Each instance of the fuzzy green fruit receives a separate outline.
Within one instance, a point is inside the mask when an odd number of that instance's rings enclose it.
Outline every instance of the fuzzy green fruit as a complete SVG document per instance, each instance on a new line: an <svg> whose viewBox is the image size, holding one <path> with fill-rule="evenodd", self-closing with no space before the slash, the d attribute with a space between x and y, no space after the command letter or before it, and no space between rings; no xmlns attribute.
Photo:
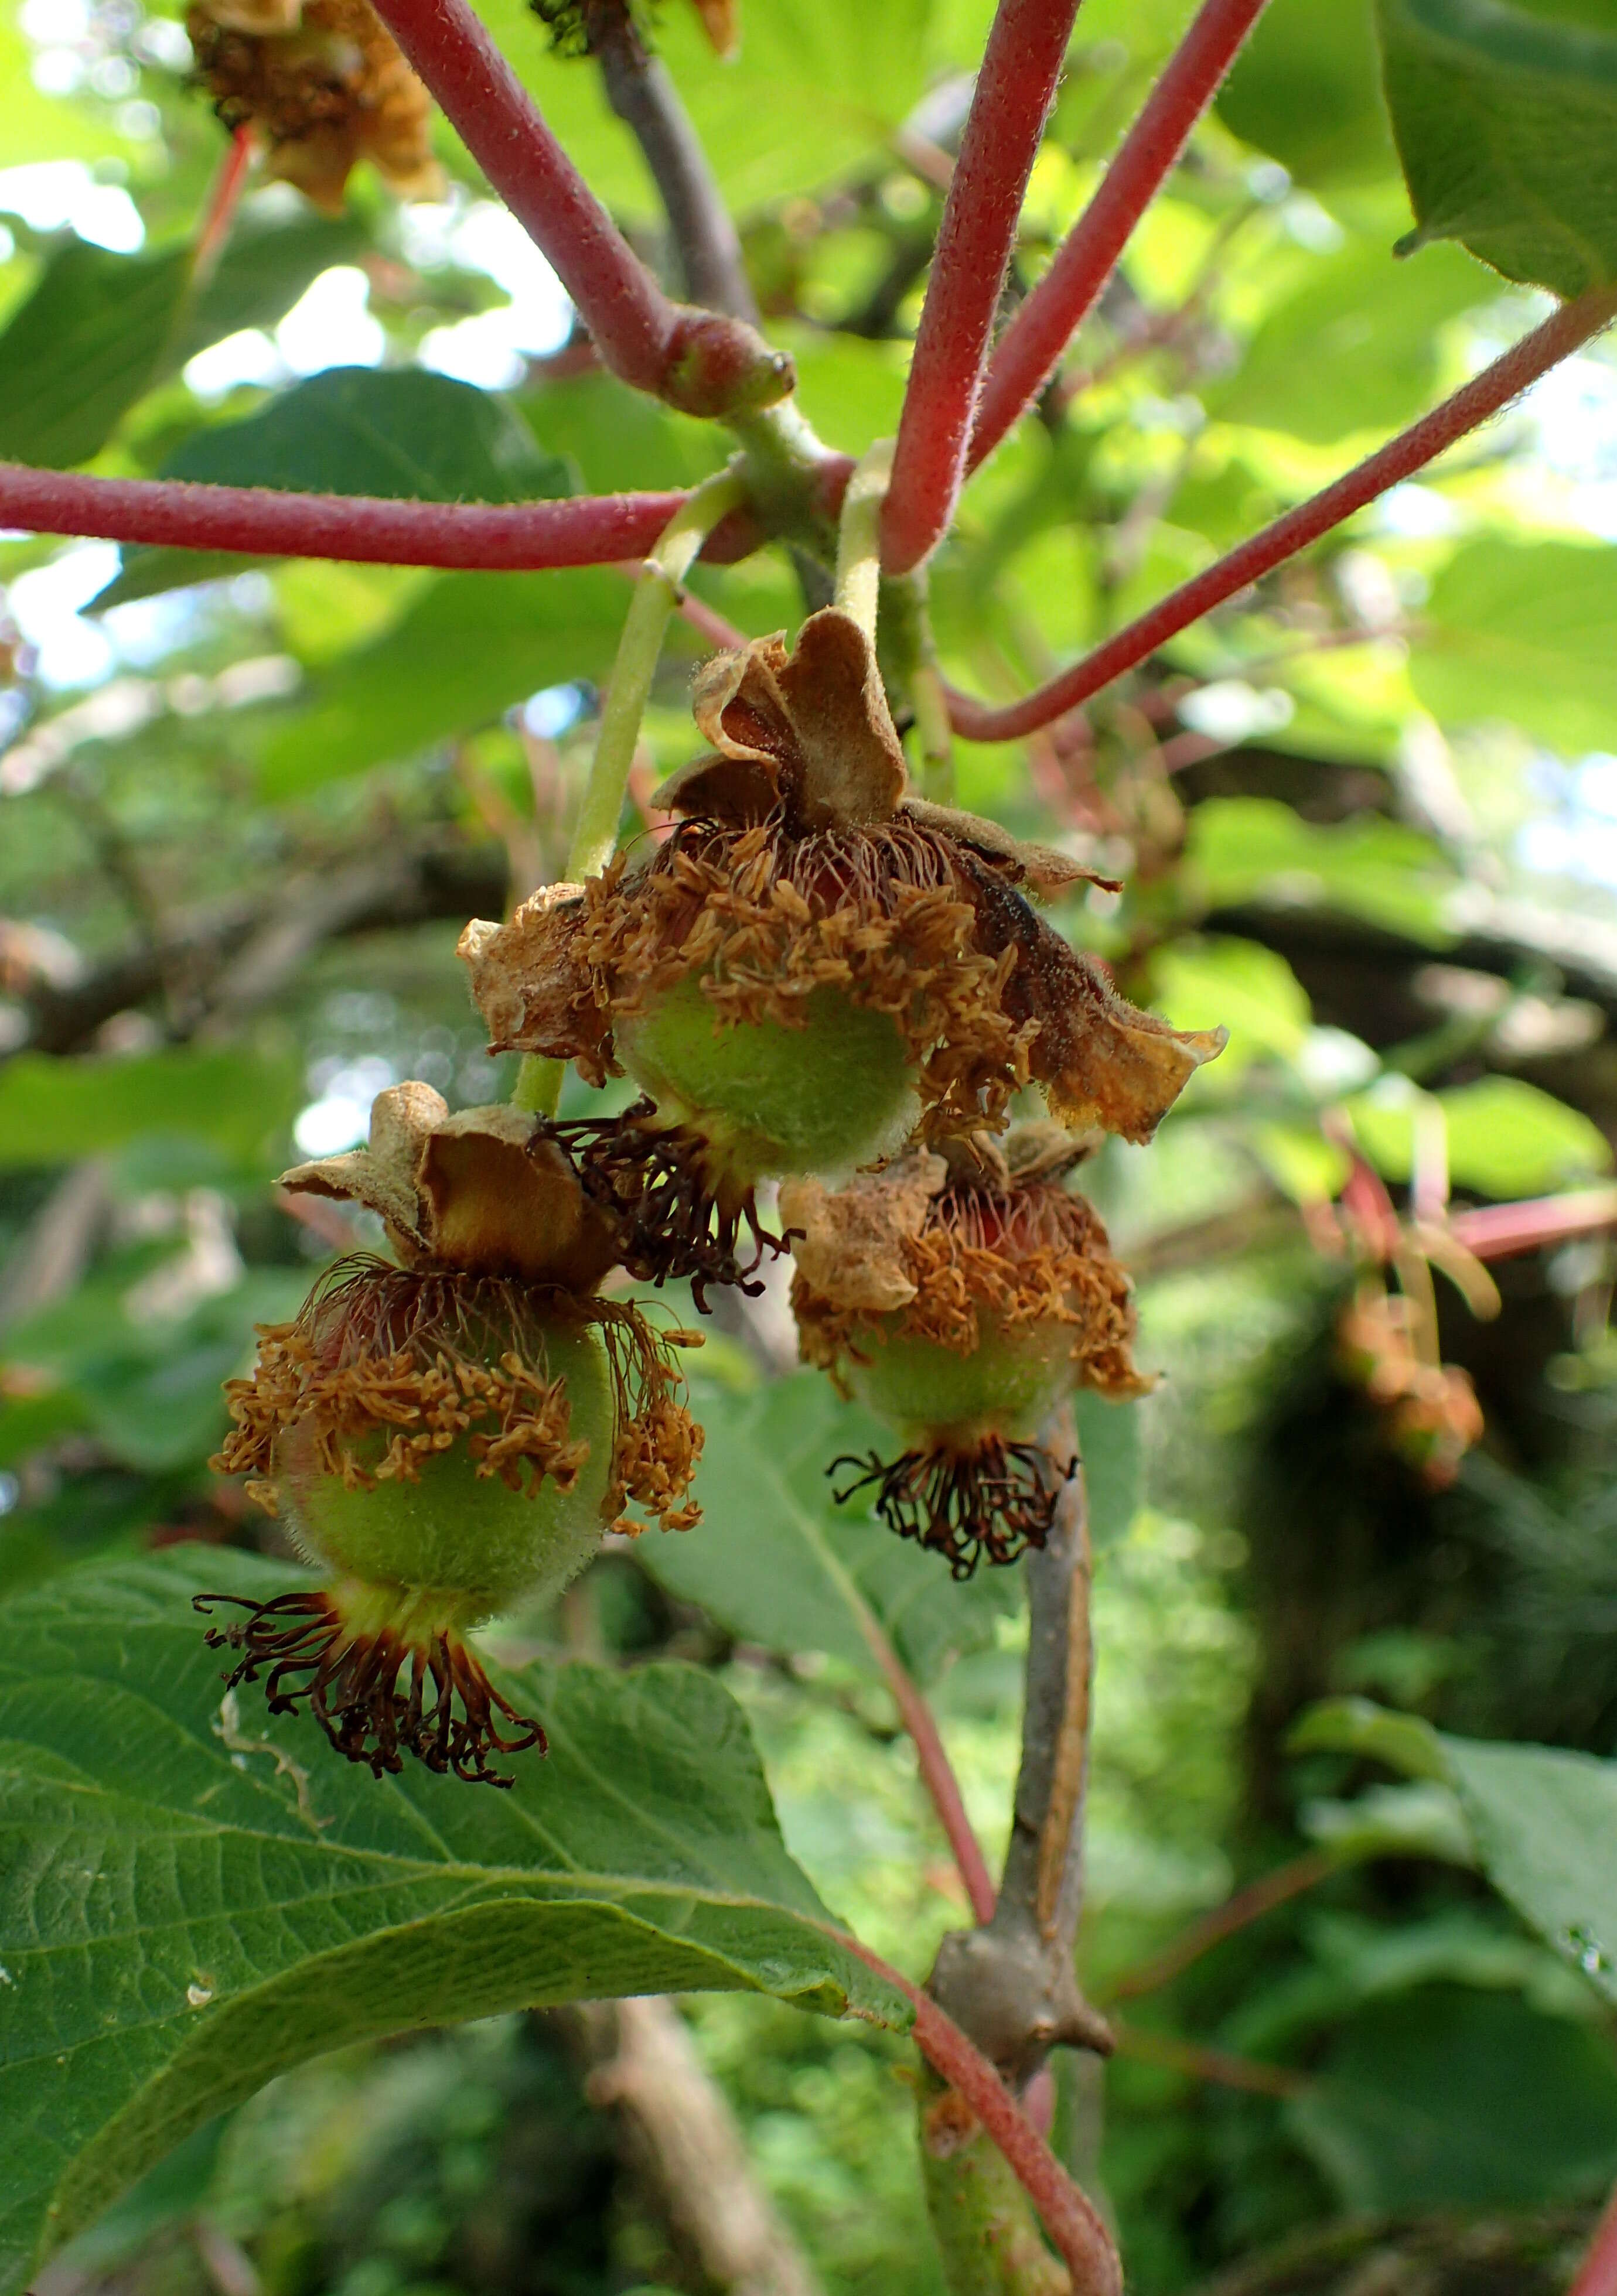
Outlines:
<svg viewBox="0 0 1617 2296"><path fill-rule="evenodd" d="M900 1315L885 1318L880 1332L861 1340L860 1357L846 1362L846 1374L858 1399L922 1447L969 1448L986 1435L1013 1435L1032 1431L1072 1384L1070 1332L1060 1324L1035 1322L1006 1327L997 1318L979 1311L980 1344L968 1355L904 1332Z"/></svg>
<svg viewBox="0 0 1617 2296"><path fill-rule="evenodd" d="M836 1177L895 1152L913 1129L919 1110L914 1074L899 1029L889 1015L853 1004L840 988L817 988L804 999L802 1028L753 1021L718 1024L699 978L691 976L657 1000L648 1012L619 1023L616 1044L626 1069L657 1103L661 1117L701 1135L719 1168L748 1186L759 1177L810 1174Z"/></svg>
<svg viewBox="0 0 1617 2296"><path fill-rule="evenodd" d="M480 1474L463 1439L422 1461L418 1480L389 1480L356 1488L315 1464L313 1431L308 1419L295 1419L278 1439L275 1456L277 1489L290 1529L308 1558L378 1593L384 1609L397 1589L422 1598L422 1606L440 1626L464 1628L516 1604L555 1595L583 1568L599 1547L616 1432L616 1394L604 1347L595 1330L551 1327L543 1334L547 1376L564 1379L570 1408L568 1439L587 1441L588 1453L570 1489L563 1491L550 1476L513 1491L497 1473ZM356 1464L366 1468L382 1455L386 1438L379 1431L353 1447Z"/></svg>

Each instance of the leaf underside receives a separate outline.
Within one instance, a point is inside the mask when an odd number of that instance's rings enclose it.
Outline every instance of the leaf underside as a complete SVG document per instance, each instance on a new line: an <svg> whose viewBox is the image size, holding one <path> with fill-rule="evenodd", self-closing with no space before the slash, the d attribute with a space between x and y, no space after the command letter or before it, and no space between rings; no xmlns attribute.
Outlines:
<svg viewBox="0 0 1617 2296"><path fill-rule="evenodd" d="M582 1666L523 1669L508 1687L549 1731L549 1758L519 1758L512 1792L479 1792L419 1768L382 1783L336 1759L306 1719L269 1718L255 1688L222 1699L218 1654L206 1649L188 1598L198 1586L267 1596L299 1582L284 1569L227 1552L196 1549L58 1579L12 1606L0 1665L0 2289L14 2285L198 2125L308 2055L390 2032L565 2000L680 1989L754 1989L829 2015L852 2012L903 2030L908 2006L853 1955L784 1848L743 1716L724 1690L698 1669L664 1664L628 1674Z"/></svg>

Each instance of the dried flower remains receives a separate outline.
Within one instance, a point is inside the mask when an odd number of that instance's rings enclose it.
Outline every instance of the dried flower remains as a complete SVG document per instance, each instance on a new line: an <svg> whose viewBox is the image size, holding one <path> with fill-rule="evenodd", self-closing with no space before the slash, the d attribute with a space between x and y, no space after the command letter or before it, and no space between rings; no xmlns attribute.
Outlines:
<svg viewBox="0 0 1617 2296"><path fill-rule="evenodd" d="M505 1107L450 1114L431 1087L409 1083L378 1095L367 1149L295 1168L283 1185L356 1201L380 1214L403 1266L357 1255L328 1270L293 1323L262 1328L253 1373L226 1388L234 1429L213 1465L247 1477L249 1495L283 1520L299 1549L329 1573L325 1588L244 1608L247 1617L209 1636L239 1652L232 1685L265 1676L272 1711L308 1705L337 1750L381 1773L399 1768L403 1752L476 1781L508 1784L488 1759L544 1738L494 1692L464 1636L498 1611L554 1594L592 1557L608 1524L633 1534L632 1505L669 1529L688 1529L699 1513L687 1498L702 1436L685 1406L673 1350L694 1334L655 1332L633 1306L594 1296L614 1256L612 1231L536 1119Z"/></svg>
<svg viewBox="0 0 1617 2296"><path fill-rule="evenodd" d="M800 1231L792 1295L801 1354L905 1434L907 1447L890 1463L877 1456L833 1463L861 1471L838 1498L869 1487L889 1528L944 1554L956 1576L968 1576L983 1556L1000 1564L1046 1541L1065 1477L1034 1439L1040 1421L1074 1385L1126 1400L1149 1387L1131 1361L1134 1315L1130 1287L1093 1208L1063 1183L1088 1144L1050 1123L1015 1127L1004 1143L950 1144L943 1155L922 1150L834 1194L811 1180L782 1188L782 1214Z"/></svg>
<svg viewBox="0 0 1617 2296"><path fill-rule="evenodd" d="M388 188L402 198L433 199L443 196L444 175L431 151L430 97L368 0L194 0L186 18L199 80L209 90L218 117L232 132L250 125L268 144L267 174L293 184L325 213L341 213L349 176L360 160L369 160Z"/></svg>
<svg viewBox="0 0 1617 2296"><path fill-rule="evenodd" d="M655 1128L683 1132L721 1220L744 1217L761 1177L799 1173L834 1179L894 1152L915 1130L932 1142L1003 1126L1013 1094L1036 1080L1062 1121L1147 1140L1195 1068L1222 1048L1223 1032L1178 1032L1129 1004L1034 909L1031 898L1065 890L1092 874L1056 850L1016 841L992 823L906 797L904 760L868 636L834 607L809 617L792 653L776 636L715 657L698 673L693 707L711 748L658 792L678 822L665 843L583 885L554 885L532 897L505 926L474 922L461 943L494 1046L575 1061L590 1082L626 1067L656 1104Z"/></svg>

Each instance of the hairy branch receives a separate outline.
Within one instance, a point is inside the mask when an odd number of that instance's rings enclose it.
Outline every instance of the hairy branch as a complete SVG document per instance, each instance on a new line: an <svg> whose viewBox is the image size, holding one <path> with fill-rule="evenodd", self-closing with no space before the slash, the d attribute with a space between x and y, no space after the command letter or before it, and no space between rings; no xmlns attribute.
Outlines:
<svg viewBox="0 0 1617 2296"><path fill-rule="evenodd" d="M603 563L642 555L687 497L680 492L581 497L507 505L426 502L295 493L173 480L115 480L0 463L0 524L37 532L96 537L123 542L364 562L497 570L540 570ZM749 520L733 520L727 554L741 555L758 542Z"/></svg>
<svg viewBox="0 0 1617 2296"><path fill-rule="evenodd" d="M993 2066L937 2003L856 1939L844 1935L841 1940L875 1972L903 1992L915 2008L914 2038L924 2058L966 2103L1012 2167L1071 2275L1073 2296L1122 2296L1121 2268L1112 2243L1094 2207L1048 2150Z"/></svg>
<svg viewBox="0 0 1617 2296"><path fill-rule="evenodd" d="M1014 740L1054 720L1089 698L1172 636L1302 550L1508 406L1532 382L1606 327L1617 315L1617 290L1604 287L1567 304L1431 413L1315 496L1286 513L1170 595L1063 673L1018 702L997 709L969 696L950 694L951 715L956 732L981 742Z"/></svg>
<svg viewBox="0 0 1617 2296"><path fill-rule="evenodd" d="M623 380L694 414L714 415L766 406L789 394L794 380L791 361L739 320L676 305L668 299L577 170L466 0L381 0L377 11L495 188L552 265L571 297L605 364Z"/></svg>
<svg viewBox="0 0 1617 2296"><path fill-rule="evenodd" d="M592 46L612 110L635 135L662 200L686 292L693 301L756 324L759 316L745 271L739 234L671 78L659 58L648 53L624 0L592 16Z"/></svg>
<svg viewBox="0 0 1617 2296"><path fill-rule="evenodd" d="M907 573L923 561L948 529L964 475L974 407L1028 180L1058 80L1079 0L1000 0L967 119L944 210L898 433L891 483L882 521L883 562L890 573Z"/></svg>
<svg viewBox="0 0 1617 2296"><path fill-rule="evenodd" d="M969 468L981 463L1039 392L1075 332L1099 297L1133 230L1177 160L1192 130L1215 94L1267 0L1206 0L1115 156L1095 195L1045 274L1006 328L988 370L970 443Z"/></svg>

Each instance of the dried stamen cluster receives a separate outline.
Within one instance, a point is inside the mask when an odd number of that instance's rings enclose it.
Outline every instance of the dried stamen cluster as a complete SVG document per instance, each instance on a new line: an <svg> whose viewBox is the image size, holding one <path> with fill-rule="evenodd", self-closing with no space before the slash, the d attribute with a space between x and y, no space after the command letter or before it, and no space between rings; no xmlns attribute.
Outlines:
<svg viewBox="0 0 1617 2296"><path fill-rule="evenodd" d="M1075 1459L1063 1476L1041 1445L988 1435L972 1451L909 1450L885 1463L874 1451L866 1457L841 1456L828 1466L828 1475L850 1467L862 1471L845 1488L833 1491L839 1505L862 1490L874 1490L875 1510L891 1530L946 1557L956 1579L970 1578L982 1559L996 1566L1014 1562L1029 1548L1042 1548L1048 1537L1063 1488L1077 1470Z"/></svg>
<svg viewBox="0 0 1617 2296"><path fill-rule="evenodd" d="M352 1617L340 1593L290 1594L262 1603L231 1595L198 1595L194 1607L209 1615L217 1603L238 1604L250 1613L246 1620L207 1630L208 1645L242 1652L226 1681L232 1690L263 1675L269 1712L294 1713L305 1703L337 1751L381 1776L401 1772L406 1751L439 1773L449 1772L464 1781L509 1788L513 1779L489 1767L488 1754L546 1749L546 1734L538 1722L521 1715L490 1684L479 1660L451 1628L405 1615L374 1622ZM514 1727L512 1735L502 1730L497 1715Z"/></svg>
<svg viewBox="0 0 1617 2296"><path fill-rule="evenodd" d="M712 1193L699 1148L687 1136L658 1122L654 1103L644 1096L616 1119L545 1122L541 1137L557 1141L574 1165L587 1197L618 1223L620 1263L633 1278L660 1284L672 1278L689 1278L698 1312L707 1312L710 1286L732 1286L753 1297L764 1288L754 1277L767 1253L776 1258L787 1250L787 1240L763 1228L751 1189L735 1201ZM743 1227L751 1240L751 1254L744 1259Z"/></svg>
<svg viewBox="0 0 1617 2296"><path fill-rule="evenodd" d="M1029 1436L1060 1396L1079 1383L1121 1399L1147 1387L1130 1360L1134 1322L1130 1289L1093 1208L1062 1185L1084 1146L1050 1124L1013 1130L1003 1152L986 1143L954 1145L947 1158L921 1150L838 1194L805 1181L782 1190L783 1214L800 1231L792 1296L801 1353L911 1439L899 1459L849 1462L866 1470L839 1497L869 1487L890 1529L946 1554L956 1576L967 1576L981 1557L1002 1563L1047 1539L1062 1482L1055 1468Z"/></svg>
<svg viewBox="0 0 1617 2296"><path fill-rule="evenodd" d="M195 0L186 19L198 78L211 94L217 116L232 131L251 125L268 144L267 172L293 184L325 212L341 213L349 176L361 159L368 159L389 188L404 198L439 198L445 179L431 148L431 101L368 0Z"/></svg>

